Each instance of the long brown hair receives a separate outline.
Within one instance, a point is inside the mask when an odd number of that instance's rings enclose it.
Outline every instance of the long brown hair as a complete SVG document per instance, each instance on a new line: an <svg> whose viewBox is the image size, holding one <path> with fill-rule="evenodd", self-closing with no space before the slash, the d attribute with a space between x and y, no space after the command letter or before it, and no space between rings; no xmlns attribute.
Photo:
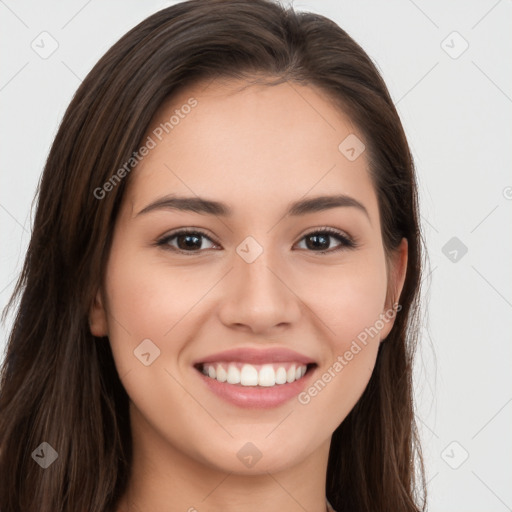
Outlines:
<svg viewBox="0 0 512 512"><path fill-rule="evenodd" d="M418 330L418 306L422 260L414 166L401 122L382 78L369 57L353 39L334 22L318 14L295 12L269 0L190 0L159 11L128 32L98 62L80 86L66 112L48 157L39 188L33 231L22 271L7 309L17 308L2 367L0 387L0 508L4 512L32 511L47 512L102 512L113 509L126 488L131 464L131 438L127 396L117 373L108 341L91 335L87 316L96 291L102 282L117 214L130 175L126 177L99 200L94 194L138 149L155 112L168 97L195 81L223 77L255 80L255 76L317 86L346 112L365 137L370 163L369 171L378 197L384 247L390 253L405 236L409 247L407 274L400 300L402 308L386 341L380 345L375 369L363 396L333 434L327 471L326 496L338 512L416 512L425 508L424 472L415 423L412 396L412 361ZM45 441L58 453L58 462L45 469L34 462L34 451Z"/></svg>

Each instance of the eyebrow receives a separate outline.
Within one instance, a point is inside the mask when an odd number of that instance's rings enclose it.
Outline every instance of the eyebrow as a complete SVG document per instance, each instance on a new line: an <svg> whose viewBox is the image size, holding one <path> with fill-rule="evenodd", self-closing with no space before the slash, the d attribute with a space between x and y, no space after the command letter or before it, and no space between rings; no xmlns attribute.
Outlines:
<svg viewBox="0 0 512 512"><path fill-rule="evenodd" d="M188 211L200 214L208 214L218 216L229 217L233 215L233 211L229 206L224 203L199 197L188 197L172 195L167 195L156 200L149 204L136 214L137 216L157 210L169 210ZM325 195L303 200L299 200L291 203L285 215L295 216L299 216L339 207L354 207L362 212L370 219L368 211L364 205L353 197L341 194L342 195Z"/></svg>

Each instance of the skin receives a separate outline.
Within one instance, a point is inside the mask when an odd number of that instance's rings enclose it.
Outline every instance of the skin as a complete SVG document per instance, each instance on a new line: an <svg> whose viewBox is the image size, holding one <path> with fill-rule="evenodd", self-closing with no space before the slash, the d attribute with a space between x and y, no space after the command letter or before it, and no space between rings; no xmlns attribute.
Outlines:
<svg viewBox="0 0 512 512"><path fill-rule="evenodd" d="M406 239L386 263L376 195L367 168L366 153L350 162L337 147L351 132L364 140L345 113L335 108L323 92L312 86L284 83L273 87L218 80L188 88L161 106L152 124L152 129L193 97L199 102L145 158L132 173L117 221L105 281L90 311L91 331L97 336L108 335L118 372L129 397L134 453L133 476L118 511L262 511L325 511L325 476L331 435L357 402L371 377L379 345L392 328L392 320L305 406L295 399L269 410L240 409L208 391L192 363L205 356L236 347L286 347L306 355L317 361L316 378L328 370L364 329L373 325L401 294L407 261ZM233 209L233 218L166 209L139 214L150 202L170 193L223 201ZM283 215L291 201L336 193L349 195L364 205L369 215L354 207L339 207L295 217ZM195 227L207 233L199 249L184 255L155 245L156 241L177 228ZM307 245L307 235L326 226L356 238L358 247L331 252L341 244L336 238L327 238L326 253ZM150 339L160 350L159 357L146 367L133 354L143 339ZM247 263L235 250L250 235L264 251L253 263ZM252 442L263 456L251 469L243 466L236 454L245 443ZM177 249L179 240L174 238L167 244Z"/></svg>

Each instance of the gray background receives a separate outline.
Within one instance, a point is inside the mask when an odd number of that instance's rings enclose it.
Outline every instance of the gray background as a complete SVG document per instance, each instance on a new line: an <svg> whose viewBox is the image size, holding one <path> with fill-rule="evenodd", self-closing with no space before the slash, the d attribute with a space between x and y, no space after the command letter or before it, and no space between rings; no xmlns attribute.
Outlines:
<svg viewBox="0 0 512 512"><path fill-rule="evenodd" d="M418 170L423 226L430 259L424 283L424 302L428 309L415 376L419 420L427 465L431 512L500 512L512 509L512 413L511 338L512 320L511 257L512 177L510 173L512 130L512 61L511 0L459 1L358 1L313 0L293 2L297 9L314 11L330 17L358 41L379 66L401 115ZM4 308L19 272L30 235L32 198L53 137L74 91L92 66L119 37L148 15L174 2L132 0L47 2L0 0L0 107L1 172L0 177L0 308ZM0 349L4 348L12 318L0 332Z"/></svg>

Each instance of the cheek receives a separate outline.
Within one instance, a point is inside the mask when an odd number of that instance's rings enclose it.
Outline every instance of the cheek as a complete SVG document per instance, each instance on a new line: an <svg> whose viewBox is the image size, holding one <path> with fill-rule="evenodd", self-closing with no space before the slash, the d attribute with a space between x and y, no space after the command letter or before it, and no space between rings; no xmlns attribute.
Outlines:
<svg viewBox="0 0 512 512"><path fill-rule="evenodd" d="M109 337L116 367L123 385L132 402L133 412L139 420L134 422L135 426L148 421L155 430L162 429L179 444L179 439L187 437L190 426L187 421L176 421L176 411L187 410L199 415L205 413L179 383L184 379L176 365L176 361L187 342L187 336L180 335L193 317L191 308L205 292L206 285L200 286L200 280L192 280L188 273L175 268L170 269L161 264L153 264L148 258L144 259L135 251L113 247L107 271L106 285L108 292ZM145 362L143 354L149 354ZM167 426L174 425L171 432ZM177 325L181 328L172 330ZM165 396L165 407L162 401Z"/></svg>
<svg viewBox="0 0 512 512"><path fill-rule="evenodd" d="M143 259L135 252L120 259L114 251L107 272L107 285L109 301L110 324L117 330L116 324L122 324L134 340L148 338L161 339L180 321L207 290L209 281L206 275L206 283L199 274L194 276L185 269L177 268L168 268L160 262L155 263L148 259Z"/></svg>
<svg viewBox="0 0 512 512"><path fill-rule="evenodd" d="M356 255L345 264L323 268L314 274L314 280L309 279L309 286L304 289L304 296L325 325L326 334L337 350L345 350L345 346L361 333L375 325L384 311L387 283L385 260L377 253Z"/></svg>
<svg viewBox="0 0 512 512"><path fill-rule="evenodd" d="M318 427L318 419L326 408L333 412L328 421L330 427L333 431L348 414L360 397L367 385L374 368L379 346L387 285L385 260L376 253L358 257L334 271L331 267L315 274L316 285L308 295L308 305L322 321L323 329L328 347L321 365L318 369L315 379L299 398L299 403L309 410L305 420L310 428Z"/></svg>
<svg viewBox="0 0 512 512"><path fill-rule="evenodd" d="M106 273L107 309L109 338L116 367L121 378L127 375L131 378L124 384L129 391L131 379L140 379L132 392L137 395L138 390L157 386L158 382L153 380L176 358L185 342L174 335L178 329L172 330L192 307L195 295L189 291L190 287L184 285L182 275L179 271L165 272L165 268L142 258L139 251L118 245L113 245ZM150 380L145 385L145 378Z"/></svg>

